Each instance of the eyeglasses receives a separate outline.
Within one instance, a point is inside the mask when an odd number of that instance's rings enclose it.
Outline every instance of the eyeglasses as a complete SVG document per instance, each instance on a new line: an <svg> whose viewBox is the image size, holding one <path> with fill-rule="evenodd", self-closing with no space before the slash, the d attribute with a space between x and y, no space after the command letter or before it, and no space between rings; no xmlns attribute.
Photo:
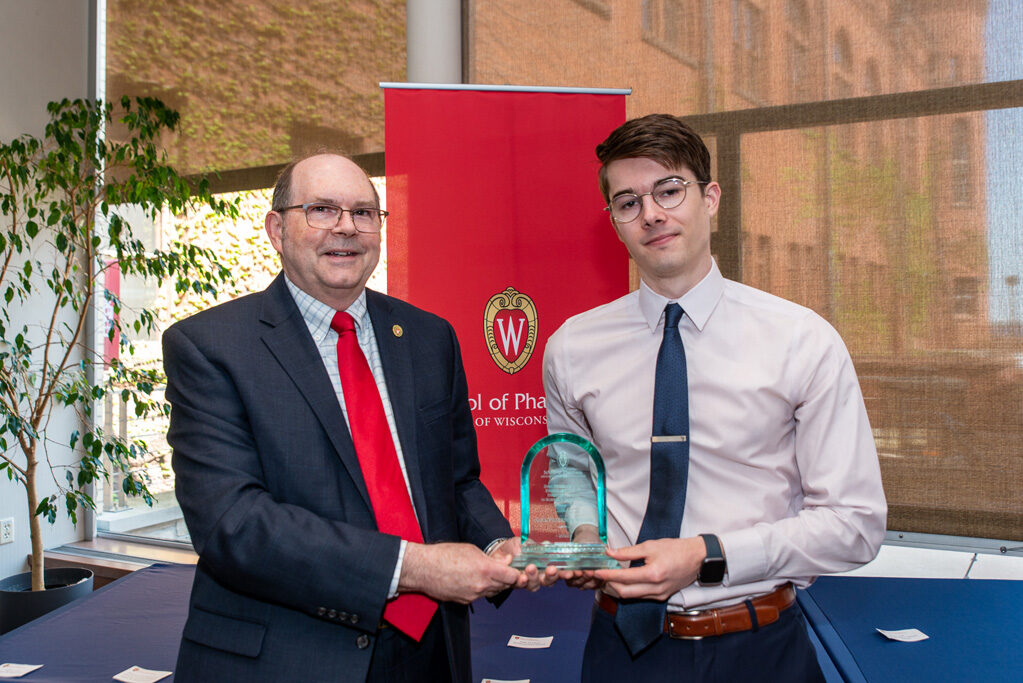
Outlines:
<svg viewBox="0 0 1023 683"><path fill-rule="evenodd" d="M687 187L691 185L706 185L709 181L686 180L676 177L669 177L656 182L651 192L639 194L619 194L612 198L610 203L604 210L610 212L612 217L616 222L623 223L630 222L638 218L642 210L642 198L649 195L662 209L674 209L683 203L686 197Z"/></svg>
<svg viewBox="0 0 1023 683"><path fill-rule="evenodd" d="M348 212L357 232L370 233L379 233L389 212L384 210L370 207L347 209L328 203L306 203L301 205L287 206L276 211L280 212L300 209L304 211L307 223L311 228L327 230L333 229L340 224L344 213Z"/></svg>

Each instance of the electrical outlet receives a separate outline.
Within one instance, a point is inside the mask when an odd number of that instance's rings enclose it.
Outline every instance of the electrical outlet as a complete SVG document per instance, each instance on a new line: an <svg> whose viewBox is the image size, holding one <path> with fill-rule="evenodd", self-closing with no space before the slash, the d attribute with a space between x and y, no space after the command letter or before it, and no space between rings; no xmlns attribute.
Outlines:
<svg viewBox="0 0 1023 683"><path fill-rule="evenodd" d="M0 545L14 542L14 518L8 518L6 519L0 520Z"/></svg>

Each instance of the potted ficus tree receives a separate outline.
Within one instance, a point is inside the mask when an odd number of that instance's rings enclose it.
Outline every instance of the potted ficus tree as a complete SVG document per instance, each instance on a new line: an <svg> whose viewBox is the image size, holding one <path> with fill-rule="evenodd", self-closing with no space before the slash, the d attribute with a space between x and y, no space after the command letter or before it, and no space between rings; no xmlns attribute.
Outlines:
<svg viewBox="0 0 1023 683"><path fill-rule="evenodd" d="M118 103L82 100L49 103L50 120L42 137L25 135L0 144L0 489L20 486L28 506L31 544L31 591L45 591L42 521L53 523L62 511L76 524L81 510L95 508L92 492L96 483L118 475L124 492L152 503L145 476L138 468L148 450L147 443L104 431L94 418L94 407L107 396L124 403L138 417L168 409L152 395L162 380L159 371L101 355L90 344L114 343L121 349L120 358L131 359L132 346L119 321L126 320L137 333L151 330L157 318L152 310L123 311L119 296L103 287L106 269L118 268L123 277L139 277L157 285L171 280L179 291L212 292L232 276L209 249L175 242L160 249L143 243L125 215L146 214L152 221L164 210L179 213L203 203L220 215L236 215L236 206L212 196L206 181L191 185L168 164L159 143L163 134L175 128L179 115L154 98L124 98ZM0 582L0 600L5 592L25 594L21 575ZM68 424L69 420L50 420L56 411L74 411L73 428L65 430L50 425ZM12 618L10 609L0 609L0 619ZM53 481L43 492L40 481ZM51 457L64 448L65 458ZM103 331L90 335L90 325Z"/></svg>

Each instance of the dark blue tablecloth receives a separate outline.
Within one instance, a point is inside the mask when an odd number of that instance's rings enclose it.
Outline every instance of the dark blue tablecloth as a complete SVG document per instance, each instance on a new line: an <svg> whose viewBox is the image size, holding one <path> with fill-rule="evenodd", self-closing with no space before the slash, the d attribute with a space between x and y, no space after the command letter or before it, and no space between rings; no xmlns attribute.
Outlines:
<svg viewBox="0 0 1023 683"><path fill-rule="evenodd" d="M986 681L1023 680L1023 581L895 579L827 577L819 579L808 591L799 591L799 600L814 630L810 636L821 643L822 666L829 681ZM28 683L51 682L106 683L117 673L132 666L172 671L185 618L193 568L186 565L155 565L118 580L84 598L0 637L0 661L45 665L22 679ZM499 610L482 600L472 606L472 652L475 683L486 677L508 680L529 678L534 683L578 681L593 595L559 585L534 593L515 591ZM875 632L875 627L890 629L917 628L931 636L921 643L892 643ZM510 636L555 637L550 649L526 650L506 647Z"/></svg>
<svg viewBox="0 0 1023 683"><path fill-rule="evenodd" d="M116 674L134 665L157 670L173 670L184 623L194 567L187 565L156 565L133 573L94 592L90 596L48 614L0 638L0 662L45 665L22 679L28 683L106 683ZM499 610L485 600L473 605L472 638L474 681L487 677L509 680L529 678L535 683L578 681L593 594L571 589L560 584L534 594L523 591L513 592ZM527 636L555 636L551 649L525 650L506 647L512 634Z"/></svg>
<svg viewBox="0 0 1023 683"><path fill-rule="evenodd" d="M194 569L192 565L155 565L126 576L99 589L88 596L52 612L0 637L0 663L43 664L43 668L17 680L29 683L109 683L114 675L134 665L155 670L173 670L187 612L188 600ZM162 681L173 681L172 676Z"/></svg>
<svg viewBox="0 0 1023 683"><path fill-rule="evenodd" d="M533 683L561 683L579 681L583 648L589 627L590 615L594 600L593 593L570 588L560 583L533 593L515 590L498 609L483 601L476 601L471 619L473 682L477 683L486 677L502 680L528 679ZM511 635L534 637L555 636L550 648L532 650L507 647Z"/></svg>
<svg viewBox="0 0 1023 683"><path fill-rule="evenodd" d="M835 665L847 681L927 681L1023 681L1023 581L838 577L823 577L799 595L800 604ZM891 630L916 628L928 635L928 640L912 643L890 641L876 632L876 628Z"/></svg>

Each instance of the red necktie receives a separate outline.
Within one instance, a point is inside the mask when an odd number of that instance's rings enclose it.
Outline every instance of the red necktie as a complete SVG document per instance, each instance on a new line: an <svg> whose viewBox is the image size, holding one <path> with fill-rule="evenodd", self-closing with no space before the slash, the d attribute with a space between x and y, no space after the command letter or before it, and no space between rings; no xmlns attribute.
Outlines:
<svg viewBox="0 0 1023 683"><path fill-rule="evenodd" d="M352 437L379 531L399 536L407 541L422 543L423 538L402 473L379 391L365 356L359 346L352 316L345 312L336 312L330 327L339 334L337 349L339 373ZM437 608L437 603L427 596L417 593L403 593L385 606L384 619L417 641L421 638Z"/></svg>

